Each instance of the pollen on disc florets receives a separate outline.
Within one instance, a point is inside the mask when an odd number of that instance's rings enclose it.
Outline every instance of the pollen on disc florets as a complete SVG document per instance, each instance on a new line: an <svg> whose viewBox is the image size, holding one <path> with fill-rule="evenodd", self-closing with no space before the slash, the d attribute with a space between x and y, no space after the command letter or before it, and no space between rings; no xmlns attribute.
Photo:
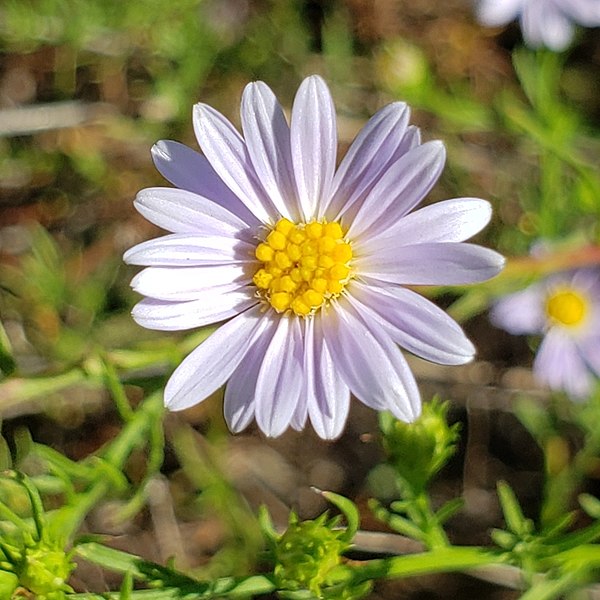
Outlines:
<svg viewBox="0 0 600 600"><path fill-rule="evenodd" d="M547 316L555 323L565 326L576 326L582 323L588 310L588 300L581 294L575 290L568 288L556 292L548 296L545 307Z"/></svg>
<svg viewBox="0 0 600 600"><path fill-rule="evenodd" d="M343 290L351 275L350 261L353 255L351 246L344 238L344 233L340 224L336 222L315 221L295 224L283 217L276 224L263 241L256 246L255 255L263 264L254 275L253 280L261 296L279 313L290 310L297 315L304 316L312 314L328 300L339 295Z"/></svg>

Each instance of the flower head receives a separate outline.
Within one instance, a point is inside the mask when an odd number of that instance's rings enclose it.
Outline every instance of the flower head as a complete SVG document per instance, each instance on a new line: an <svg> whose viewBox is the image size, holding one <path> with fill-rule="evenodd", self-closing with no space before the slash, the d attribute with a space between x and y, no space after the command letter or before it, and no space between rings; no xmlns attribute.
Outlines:
<svg viewBox="0 0 600 600"><path fill-rule="evenodd" d="M587 27L594 27L600 25L600 2L596 0L481 0L478 9L478 18L484 25L493 27L504 25L515 19L519 18L524 38L527 44L534 47L545 46L553 50L558 51L565 49L571 41L574 33L574 22Z"/></svg>
<svg viewBox="0 0 600 600"><path fill-rule="evenodd" d="M556 274L521 291L501 299L492 310L491 317L494 324L514 334L543 334L544 336L533 365L534 373L539 380L555 390L563 390L573 398L580 399L588 397L593 389L594 377L600 376L600 268L583 268Z"/></svg>
<svg viewBox="0 0 600 600"><path fill-rule="evenodd" d="M148 266L132 280L132 287L147 297L134 308L133 317L144 327L167 330L187 329L224 321L223 325L185 359L172 376L165 389L165 404L175 411L196 404L228 381L223 406L229 428L238 432L255 419L261 430L272 437L291 427L302 429L308 417L321 438L338 437L348 414L350 392L373 409L390 411L398 418L412 422L420 413L420 396L414 379L398 345L426 359L445 364L462 364L472 359L475 350L458 325L436 306L403 285L462 284L485 280L500 272L504 259L489 249L462 242L486 226L492 210L485 200L458 198L414 211L440 175L445 158L443 145L438 141L422 143L418 129L410 125L407 105L398 102L382 108L360 132L336 171L336 116L328 87L318 75L304 79L293 104L290 126L272 91L262 81L249 84L243 92L241 118L244 137L219 113L203 103L194 106L194 127L203 155L175 142L161 141L152 150L157 169L178 188L142 189L134 203L148 220L174 233L136 246L125 254L126 262Z"/></svg>

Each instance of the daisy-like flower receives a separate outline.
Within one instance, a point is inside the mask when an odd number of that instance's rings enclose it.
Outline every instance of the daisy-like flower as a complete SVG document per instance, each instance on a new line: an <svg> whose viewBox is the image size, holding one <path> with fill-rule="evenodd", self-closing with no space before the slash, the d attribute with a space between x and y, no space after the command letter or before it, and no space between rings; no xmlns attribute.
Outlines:
<svg viewBox="0 0 600 600"><path fill-rule="evenodd" d="M491 322L513 334L544 334L543 339L536 356L533 367L534 373L538 380L554 390L562 390L575 399L586 399L593 390L595 378L600 376L600 268L584 268L557 274L534 284L522 291L509 295L498 302L491 312Z"/></svg>
<svg viewBox="0 0 600 600"><path fill-rule="evenodd" d="M600 26L600 0L481 0L478 7L478 19L486 26L495 27L504 25L515 19L519 18L523 36L527 44L533 47L545 46L555 51L560 51L566 48L573 38L575 22L587 27Z"/></svg>
<svg viewBox="0 0 600 600"><path fill-rule="evenodd" d="M304 79L294 100L290 126L272 91L262 81L249 84L243 92L241 111L243 136L219 113L203 103L194 107L193 124L203 155L175 142L161 141L151 151L158 170L178 188L147 188L136 195L135 206L144 217L173 234L140 244L124 254L127 263L148 266L131 281L134 289L146 297L133 310L134 319L145 327L166 330L188 329L225 321L214 333L188 356L171 376L164 393L167 407L176 410L192 407L227 382L223 410L231 431L240 431L254 419L265 434L277 437L290 426L301 430L308 418L321 438L338 437L348 414L350 393L375 410L389 410L398 418L412 422L420 413L420 398L416 382L398 346L434 362L459 365L472 359L475 350L458 325L436 306L403 285L460 284L483 281L499 273L504 259L491 250L462 242L487 225L491 211L486 200L459 198L414 211L440 175L446 155L440 141L421 143L418 129L410 125L407 105L398 102L381 109L360 132L336 171L336 116L328 87L318 75Z"/></svg>

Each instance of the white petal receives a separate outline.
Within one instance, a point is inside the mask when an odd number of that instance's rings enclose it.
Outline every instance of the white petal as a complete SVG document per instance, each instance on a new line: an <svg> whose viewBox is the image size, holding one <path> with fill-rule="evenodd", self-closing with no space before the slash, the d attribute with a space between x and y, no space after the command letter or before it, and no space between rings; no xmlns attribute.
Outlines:
<svg viewBox="0 0 600 600"><path fill-rule="evenodd" d="M262 365L267 348L277 327L277 320L270 320L269 325L256 340L253 346L240 363L238 367L232 374L227 384L224 399L224 415L229 428L232 432L236 433L246 428L255 416L256 400L255 396L258 374Z"/></svg>
<svg viewBox="0 0 600 600"><path fill-rule="evenodd" d="M541 344L535 359L533 367L534 373L538 378L552 389L557 390L563 390L574 399L585 399L592 391L592 377L573 339L561 327L553 327L548 331Z"/></svg>
<svg viewBox="0 0 600 600"><path fill-rule="evenodd" d="M209 106L202 104L197 104L194 108L193 125L199 144L205 155L214 169L222 180L259 220L265 223L275 222L277 214L266 193L258 180L243 139L230 122L217 111Z"/></svg>
<svg viewBox="0 0 600 600"><path fill-rule="evenodd" d="M290 425L294 430L299 431L304 430L308 416L308 411L306 397L303 392L301 392L296 408L292 417L290 421Z"/></svg>
<svg viewBox="0 0 600 600"><path fill-rule="evenodd" d="M376 253L380 251L392 250L399 246L414 245L424 243L462 242L476 234L488 224L492 213L491 205L485 200L466 198L461 198L436 203L425 207L409 214L394 223L390 223L389 227L377 236L366 236L357 243L356 248L365 253Z"/></svg>
<svg viewBox="0 0 600 600"><path fill-rule="evenodd" d="M600 3L596 0L570 0L561 5L562 10L578 23L587 27L595 27L600 25Z"/></svg>
<svg viewBox="0 0 600 600"><path fill-rule="evenodd" d="M389 168L369 193L360 207L348 231L348 236L352 239L357 239L366 231L371 237L385 231L390 223L395 223L421 202L436 182L443 169L445 158L445 150L443 144L437 140L420 145L402 156Z"/></svg>
<svg viewBox="0 0 600 600"><path fill-rule="evenodd" d="M486 26L493 27L504 25L512 20L516 19L522 8L524 0L482 0L479 5L477 15L480 22Z"/></svg>
<svg viewBox="0 0 600 600"><path fill-rule="evenodd" d="M221 292L238 289L250 283L252 275L254 269L245 264L231 264L225 265L190 267L147 267L135 276L131 283L132 288L142 295L169 301L182 301L199 299L214 288L220 288Z"/></svg>
<svg viewBox="0 0 600 600"><path fill-rule="evenodd" d="M539 285L532 285L524 290L508 295L500 299L492 308L490 312L490 319L493 325L505 330L514 335L540 333L544 328L546 321L544 309L544 302L545 290Z"/></svg>
<svg viewBox="0 0 600 600"><path fill-rule="evenodd" d="M332 220L337 220L340 214L346 214L348 210L355 202L360 201L373 186L382 173L386 170L404 139L411 111L404 102L396 102L386 106L378 111L361 130L351 145L334 176L331 202L325 210L328 217Z"/></svg>
<svg viewBox="0 0 600 600"><path fill-rule="evenodd" d="M592 371L594 371L597 377L600 377L600 329L596 323L596 328L591 334L583 339L578 339L577 342L581 354Z"/></svg>
<svg viewBox="0 0 600 600"><path fill-rule="evenodd" d="M394 161L398 159L409 151L418 146L422 144L421 135L420 129L417 126L411 125L408 127L400 145L398 147L395 153L394 157Z"/></svg>
<svg viewBox="0 0 600 600"><path fill-rule="evenodd" d="M131 248L124 255L123 260L128 264L148 266L194 266L224 264L230 264L234 262L255 262L254 253L255 246L231 237L213 237L185 234L170 234L157 239L146 241Z"/></svg>
<svg viewBox="0 0 600 600"><path fill-rule="evenodd" d="M346 300L342 299L336 307L331 307L323 317L323 331L326 343L331 353L334 363L353 394L365 404L377 410L389 410L398 418L408 422L414 421L420 413L420 396L414 377L400 351L387 334L379 329L374 322L367 323L360 318Z"/></svg>
<svg viewBox="0 0 600 600"><path fill-rule="evenodd" d="M138 303L133 309L132 316L139 325L151 329L170 331L175 330L182 330L201 327L228 319L244 311L258 302L250 288L242 291L231 291L223 292L218 288L206 291L200 299L186 302L168 302L151 298L146 298Z"/></svg>
<svg viewBox="0 0 600 600"><path fill-rule="evenodd" d="M162 228L175 233L189 233L208 236L226 236L236 238L252 239L251 230L247 223L223 207L204 197L188 191L170 188L147 188L138 193L134 202L134 206L146 219Z"/></svg>
<svg viewBox="0 0 600 600"><path fill-rule="evenodd" d="M247 147L252 163L262 185L280 214L293 221L298 221L300 217L297 202L290 143L290 130L281 107L273 93L267 85L259 81L247 85L243 93L241 109L242 126Z"/></svg>
<svg viewBox="0 0 600 600"><path fill-rule="evenodd" d="M360 314L367 314L382 325L396 343L418 356L427 360L441 364L456 365L464 364L472 360L476 350L458 324L442 310L430 301L411 290L395 286L384 289L365 285L357 281L352 281L348 288L348 299L356 308Z"/></svg>
<svg viewBox="0 0 600 600"><path fill-rule="evenodd" d="M164 393L165 405L171 410L181 410L199 403L224 384L246 355L253 347L255 342L269 326L269 320L265 318L258 306L239 315L221 326L185 359L174 372L167 383Z"/></svg>
<svg viewBox="0 0 600 600"><path fill-rule="evenodd" d="M292 109L291 128L291 144L294 169L299 201L304 218L308 220L315 217L317 208L321 203L325 204L329 198L335 168L337 148L336 115L332 99L326 84L319 76L312 76L305 79L300 86L296 95Z"/></svg>
<svg viewBox="0 0 600 600"><path fill-rule="evenodd" d="M385 282L403 285L462 285L484 281L497 275L504 266L504 257L492 250L476 245L465 243L433 243L408 246L400 246L394 251L381 252L375 255L355 258L355 267L360 276L373 278Z"/></svg>
<svg viewBox="0 0 600 600"><path fill-rule="evenodd" d="M524 38L529 45L536 46L544 45L553 50L558 51L565 49L572 39L574 31L573 23L556 7L544 0L530 0L524 7L521 19L521 26Z"/></svg>
<svg viewBox="0 0 600 600"><path fill-rule="evenodd" d="M256 382L256 420L260 429L269 437L276 437L282 434L288 427L297 406L303 386L302 354L303 350L302 334L300 328L299 319L295 317L281 317L279 321L277 328L265 353L263 362Z"/></svg>
<svg viewBox="0 0 600 600"><path fill-rule="evenodd" d="M238 216L247 223L254 226L260 223L252 214L220 179L208 161L203 155L180 143L168 140L161 140L153 146L151 152L154 163L159 172L176 187L198 194L215 202Z"/></svg>
<svg viewBox="0 0 600 600"><path fill-rule="evenodd" d="M598 304L600 304L600 269L591 267L589 268L580 268L572 272L570 278L570 285L586 294Z"/></svg>
<svg viewBox="0 0 600 600"><path fill-rule="evenodd" d="M350 390L340 375L334 364L331 354L324 339L320 314L311 319L306 319L305 340L305 377L310 383L307 390L307 398L308 410L312 425L318 435L323 439L334 439L340 436L347 420L350 404Z"/></svg>

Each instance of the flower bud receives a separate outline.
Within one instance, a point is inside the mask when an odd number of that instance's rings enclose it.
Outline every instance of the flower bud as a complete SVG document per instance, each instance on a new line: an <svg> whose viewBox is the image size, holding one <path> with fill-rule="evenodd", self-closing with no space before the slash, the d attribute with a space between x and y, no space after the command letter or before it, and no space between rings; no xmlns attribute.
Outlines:
<svg viewBox="0 0 600 600"><path fill-rule="evenodd" d="M340 564L342 553L348 548L349 544L345 537L345 529L334 529L338 522L337 518L327 522L327 515L324 514L314 520L299 522L297 516L292 513L287 530L277 541L275 549L275 558L276 562L274 573L281 589L292 590L308 589L319 598L322 586L327 584L327 577L335 567Z"/></svg>
<svg viewBox="0 0 600 600"><path fill-rule="evenodd" d="M415 493L422 491L433 476L440 471L454 453L458 435L458 424L449 427L446 418L449 404L440 402L434 398L431 403L424 404L421 416L413 423L408 424L398 420L388 413L381 413L380 418L380 426L383 433L383 444L388 456L389 461L405 484Z"/></svg>
<svg viewBox="0 0 600 600"><path fill-rule="evenodd" d="M51 600L62 600L65 596L65 592L73 591L66 583L75 565L71 560L69 554L60 549L53 548L41 542L34 546L25 548L19 574L19 582L21 586L34 593L40 598Z"/></svg>

